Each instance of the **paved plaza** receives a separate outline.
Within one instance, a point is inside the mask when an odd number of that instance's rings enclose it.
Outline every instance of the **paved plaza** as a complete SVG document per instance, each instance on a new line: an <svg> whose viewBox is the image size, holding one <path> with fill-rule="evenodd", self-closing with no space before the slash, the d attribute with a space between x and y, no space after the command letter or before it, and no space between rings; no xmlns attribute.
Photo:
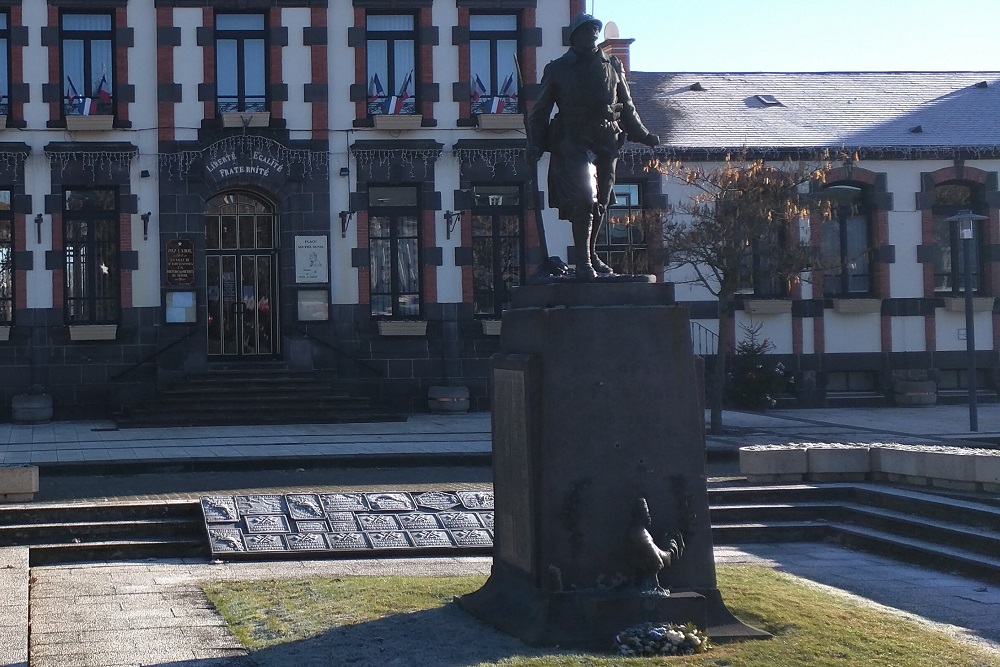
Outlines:
<svg viewBox="0 0 1000 667"><path fill-rule="evenodd" d="M488 573L491 561L484 557L219 563L185 560L160 560L29 567L27 547L0 548L0 664L27 667L34 667L117 666L264 667L348 664L355 666L428 665L420 641L433 642L435 651L455 651L447 665L470 664L468 660L497 660L531 650L486 628L455 608L407 619L411 639L405 652L385 637L385 626L378 623L334 630L309 640L248 655L223 625L200 590L200 582L346 575ZM35 426L0 424L0 454L3 465L33 463L43 470L38 502L101 502L112 497L193 498L208 489L287 488L297 484L360 488L474 486L489 483L490 419L488 413L449 416L421 415L397 423L118 430L111 422L57 422ZM898 614L908 615L996 651L996 665L1000 666L1000 587L826 544L799 543L716 548L717 563L761 563ZM922 409L800 410L725 414L726 434L708 437L711 452L732 455L740 445L770 442L924 442L992 446L1000 435L1000 406L980 406L980 432L969 433L966 406L940 406ZM715 456L709 467L710 478L721 479L739 473L732 456ZM469 635L480 654L470 655Z"/></svg>

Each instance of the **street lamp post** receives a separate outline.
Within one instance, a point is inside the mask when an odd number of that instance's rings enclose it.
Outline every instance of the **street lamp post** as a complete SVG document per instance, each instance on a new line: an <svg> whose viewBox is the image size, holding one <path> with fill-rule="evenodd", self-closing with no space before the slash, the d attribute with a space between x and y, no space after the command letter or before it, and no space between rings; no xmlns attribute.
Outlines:
<svg viewBox="0 0 1000 667"><path fill-rule="evenodd" d="M978 432L977 393L974 321L973 298L973 284L972 267L974 248L974 223L979 220L986 220L987 216L978 215L969 210L962 210L944 221L956 223L963 246L963 260L967 353L968 375L968 396L970 431Z"/></svg>

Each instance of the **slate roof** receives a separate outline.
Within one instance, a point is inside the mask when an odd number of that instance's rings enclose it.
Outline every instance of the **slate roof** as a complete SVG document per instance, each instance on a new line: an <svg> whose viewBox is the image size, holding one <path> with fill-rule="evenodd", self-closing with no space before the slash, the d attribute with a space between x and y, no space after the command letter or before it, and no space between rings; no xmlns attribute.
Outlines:
<svg viewBox="0 0 1000 667"><path fill-rule="evenodd" d="M632 72L629 76L631 91L641 118L650 130L658 134L667 150L763 148L798 149L822 147L883 150L890 153L958 148L992 153L1000 149L1000 72L736 73L680 73ZM759 100L758 95L771 95L781 104L769 105ZM692 84L699 84L705 90L691 90Z"/></svg>

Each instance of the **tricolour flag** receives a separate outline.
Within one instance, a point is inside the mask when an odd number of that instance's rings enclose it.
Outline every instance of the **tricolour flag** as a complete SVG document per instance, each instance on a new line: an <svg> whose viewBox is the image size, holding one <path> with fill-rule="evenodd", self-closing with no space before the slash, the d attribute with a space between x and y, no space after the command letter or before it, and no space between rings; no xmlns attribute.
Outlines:
<svg viewBox="0 0 1000 667"><path fill-rule="evenodd" d="M494 114L498 114L503 113L505 106L505 98L500 96L496 96L491 99L490 105L490 109L489 113Z"/></svg>
<svg viewBox="0 0 1000 667"><path fill-rule="evenodd" d="M72 105L76 105L76 100L79 96L78 92L75 87L70 77L67 76L68 87L66 95L67 100L68 104Z"/></svg>
<svg viewBox="0 0 1000 667"><path fill-rule="evenodd" d="M478 101L483 96L488 93L484 84L477 73L474 77L472 84L472 97L473 101Z"/></svg>
<svg viewBox="0 0 1000 667"><path fill-rule="evenodd" d="M369 88L369 101L374 101L384 96L384 90L377 73L375 73L372 78Z"/></svg>
<svg viewBox="0 0 1000 667"><path fill-rule="evenodd" d="M109 104L112 100L110 93L107 89L108 84L106 74L102 74L101 79L98 85L97 90L95 95L98 101L103 104Z"/></svg>
<svg viewBox="0 0 1000 667"><path fill-rule="evenodd" d="M387 98L386 114L401 114L404 101L410 97L408 90L412 79L412 71L411 69L400 88L398 94Z"/></svg>

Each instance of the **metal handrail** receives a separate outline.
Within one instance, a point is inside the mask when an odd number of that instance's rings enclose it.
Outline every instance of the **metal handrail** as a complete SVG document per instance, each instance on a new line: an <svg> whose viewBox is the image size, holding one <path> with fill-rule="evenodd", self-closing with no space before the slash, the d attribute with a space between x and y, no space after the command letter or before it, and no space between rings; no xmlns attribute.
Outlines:
<svg viewBox="0 0 1000 667"><path fill-rule="evenodd" d="M718 334L697 322L691 321L690 324L691 337L694 354L704 357L716 355L718 349L719 339Z"/></svg>
<svg viewBox="0 0 1000 667"><path fill-rule="evenodd" d="M175 346L189 338L200 330L196 325L185 335L162 348L155 351L150 355L144 358L118 373L109 377L108 381L114 381L150 362L154 360L161 354L171 349Z"/></svg>
<svg viewBox="0 0 1000 667"><path fill-rule="evenodd" d="M342 356L380 377L384 377L383 371L375 367L370 365L348 353L340 349L333 344L323 339L318 337L310 332L302 326L298 326L297 331L312 340Z"/></svg>

